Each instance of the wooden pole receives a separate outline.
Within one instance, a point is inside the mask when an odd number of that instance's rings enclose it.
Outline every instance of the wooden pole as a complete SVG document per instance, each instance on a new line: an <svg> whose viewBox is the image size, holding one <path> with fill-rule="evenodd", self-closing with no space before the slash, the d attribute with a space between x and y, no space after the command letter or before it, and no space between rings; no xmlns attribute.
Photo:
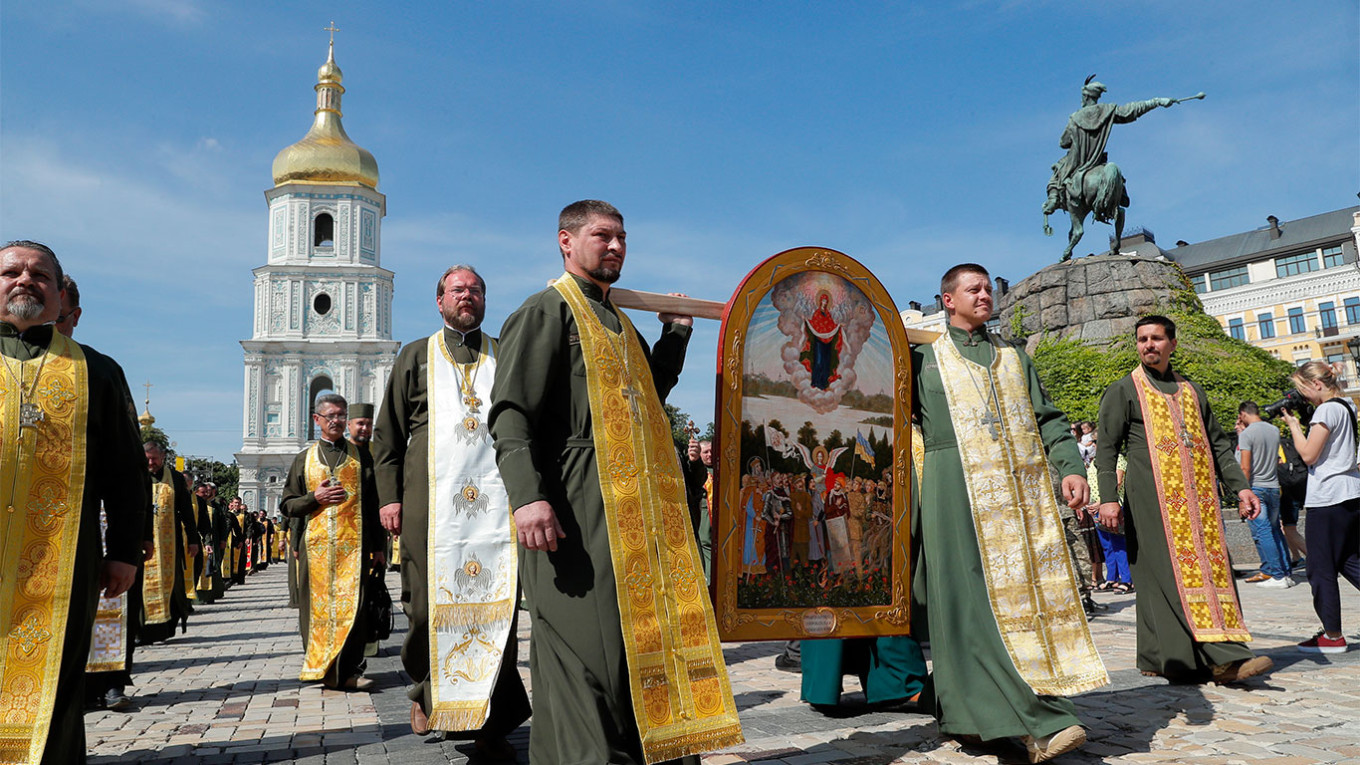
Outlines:
<svg viewBox="0 0 1360 765"><path fill-rule="evenodd" d="M678 297L665 294L614 287L609 290L610 299L615 305L624 308L660 313L671 313L721 321L726 304L721 302L688 297ZM907 328L906 332L909 343L916 345L929 343L938 337L939 333L926 330Z"/></svg>

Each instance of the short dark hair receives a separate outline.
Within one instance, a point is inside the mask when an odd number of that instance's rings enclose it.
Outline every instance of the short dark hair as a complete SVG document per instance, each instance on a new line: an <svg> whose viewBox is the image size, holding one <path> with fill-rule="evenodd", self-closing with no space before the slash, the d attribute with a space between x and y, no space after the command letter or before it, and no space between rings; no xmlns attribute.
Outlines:
<svg viewBox="0 0 1360 765"><path fill-rule="evenodd" d="M67 294L67 299L71 309L80 307L80 294L79 289L74 279L68 274L63 274L61 278L63 288Z"/></svg>
<svg viewBox="0 0 1360 765"><path fill-rule="evenodd" d="M457 264L448 268L440 277L437 284L436 297L442 297L445 290L445 282L448 276L454 273L461 271L471 273L478 280L484 295L486 290L486 283L483 277L471 265L461 264Z"/></svg>
<svg viewBox="0 0 1360 765"><path fill-rule="evenodd" d="M576 232L588 223L589 218L593 215L613 218L623 223L623 217L620 211L613 205L605 201L588 199L574 202L565 207L559 215L559 221L558 230Z"/></svg>
<svg viewBox="0 0 1360 765"><path fill-rule="evenodd" d="M1163 327L1167 335L1168 339L1176 340L1176 325L1171 319L1165 316L1153 314L1144 316L1137 321L1135 325L1135 338L1141 327L1149 325L1157 325Z"/></svg>
<svg viewBox="0 0 1360 765"><path fill-rule="evenodd" d="M1259 416L1259 409L1257 404L1252 401L1244 401L1239 406L1239 414L1249 414L1255 416Z"/></svg>
<svg viewBox="0 0 1360 765"><path fill-rule="evenodd" d="M49 246L32 240L12 240L0 247L0 251L12 248L30 249L45 254L52 261L55 271L55 277L58 284L64 284L64 271L56 254Z"/></svg>
<svg viewBox="0 0 1360 765"><path fill-rule="evenodd" d="M963 263L950 268L941 279L940 290L941 294L952 293L957 286L958 281L964 274L971 273L978 274L990 279L990 274L983 266L973 263Z"/></svg>

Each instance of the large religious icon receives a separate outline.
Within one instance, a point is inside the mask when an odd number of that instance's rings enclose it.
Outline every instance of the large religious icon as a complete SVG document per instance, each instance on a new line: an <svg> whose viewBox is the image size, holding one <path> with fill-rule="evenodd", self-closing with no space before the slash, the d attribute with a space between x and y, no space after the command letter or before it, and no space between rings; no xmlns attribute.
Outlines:
<svg viewBox="0 0 1360 765"><path fill-rule="evenodd" d="M908 630L911 371L907 336L891 297L865 267L845 254L822 248L798 248L775 255L752 271L735 292L724 313L718 375L717 472L714 530L714 583L717 621L723 640L782 639L906 634Z"/></svg>

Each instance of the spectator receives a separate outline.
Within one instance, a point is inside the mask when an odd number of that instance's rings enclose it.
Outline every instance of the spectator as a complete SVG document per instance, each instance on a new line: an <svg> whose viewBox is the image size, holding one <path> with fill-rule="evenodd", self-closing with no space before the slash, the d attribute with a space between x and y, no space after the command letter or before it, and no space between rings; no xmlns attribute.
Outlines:
<svg viewBox="0 0 1360 765"><path fill-rule="evenodd" d="M1303 461L1309 465L1306 506L1308 521L1308 578L1313 594L1314 608L1324 629L1299 645L1300 651L1312 653L1342 653L1348 648L1341 629L1340 595L1337 579L1338 573L1360 590L1360 473L1356 464L1356 412L1351 402L1342 395L1342 383L1331 366L1321 361L1310 361L1298 368L1291 378L1300 394L1316 407L1306 438L1295 414L1287 409L1282 414L1290 430L1294 445Z"/></svg>

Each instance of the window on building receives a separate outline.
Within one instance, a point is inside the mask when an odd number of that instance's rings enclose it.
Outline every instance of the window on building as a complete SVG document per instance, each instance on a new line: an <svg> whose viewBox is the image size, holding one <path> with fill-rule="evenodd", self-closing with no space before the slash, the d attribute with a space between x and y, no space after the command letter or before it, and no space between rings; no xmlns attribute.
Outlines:
<svg viewBox="0 0 1360 765"><path fill-rule="evenodd" d="M1323 268L1330 268L1342 265L1344 261L1343 256L1342 248L1339 246L1322 250Z"/></svg>
<svg viewBox="0 0 1360 765"><path fill-rule="evenodd" d="M1232 338L1245 341L1245 332L1243 320L1240 318L1229 319L1228 329L1228 333Z"/></svg>
<svg viewBox="0 0 1360 765"><path fill-rule="evenodd" d="M1342 352L1334 352L1326 355L1325 360L1328 364L1344 366L1348 359L1347 354Z"/></svg>
<svg viewBox="0 0 1360 765"><path fill-rule="evenodd" d="M1360 324L1360 297L1352 297L1344 299L1344 306L1347 322L1350 325Z"/></svg>
<svg viewBox="0 0 1360 765"><path fill-rule="evenodd" d="M1334 303L1330 302L1319 303L1319 314L1320 324L1323 330L1333 329L1337 329L1337 321Z"/></svg>
<svg viewBox="0 0 1360 765"><path fill-rule="evenodd" d="M1288 313L1289 325L1291 334L1303 333L1307 331L1306 320L1301 307L1297 307L1288 309Z"/></svg>
<svg viewBox="0 0 1360 765"><path fill-rule="evenodd" d="M1267 313L1262 313L1258 315L1258 322L1259 332L1261 339L1269 339L1275 337L1274 320L1273 314Z"/></svg>
<svg viewBox="0 0 1360 765"><path fill-rule="evenodd" d="M1280 257L1275 259L1277 277L1285 277L1318 270L1319 264L1315 250L1303 253Z"/></svg>
<svg viewBox="0 0 1360 765"><path fill-rule="evenodd" d="M1206 274L1199 274L1190 278L1190 282L1196 294L1204 294L1207 290L1207 279Z"/></svg>
<svg viewBox="0 0 1360 765"><path fill-rule="evenodd" d="M315 218L314 235L314 246L319 247L329 247L333 246L334 231L334 222L332 216L327 213L321 213Z"/></svg>
<svg viewBox="0 0 1360 765"><path fill-rule="evenodd" d="M1211 290L1216 291L1243 285L1249 283L1248 269L1245 265L1240 267L1209 273L1209 283Z"/></svg>

